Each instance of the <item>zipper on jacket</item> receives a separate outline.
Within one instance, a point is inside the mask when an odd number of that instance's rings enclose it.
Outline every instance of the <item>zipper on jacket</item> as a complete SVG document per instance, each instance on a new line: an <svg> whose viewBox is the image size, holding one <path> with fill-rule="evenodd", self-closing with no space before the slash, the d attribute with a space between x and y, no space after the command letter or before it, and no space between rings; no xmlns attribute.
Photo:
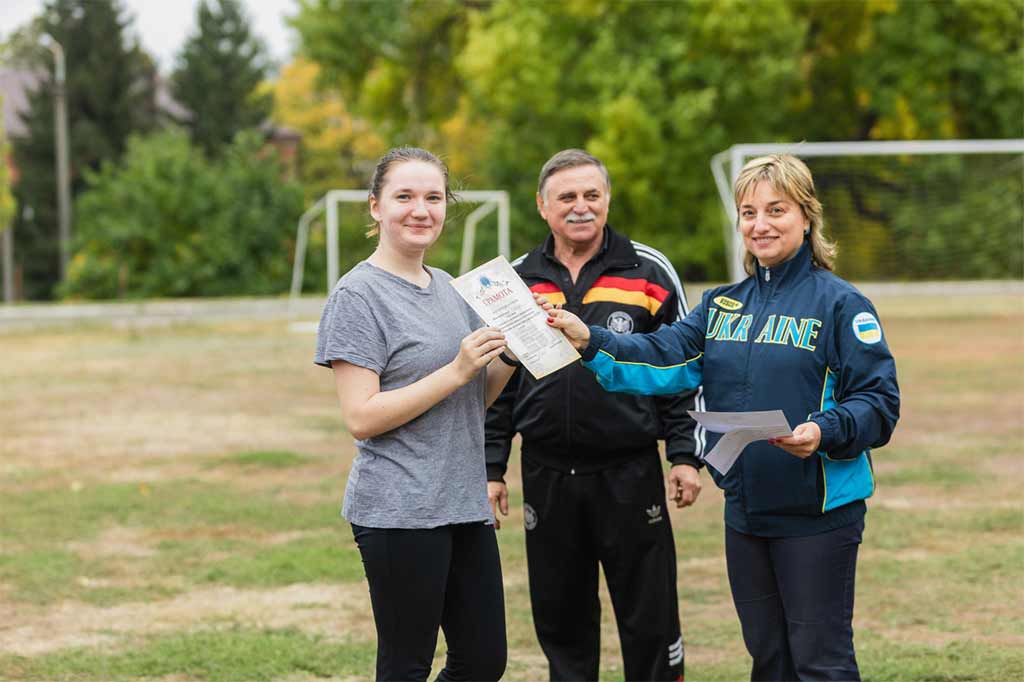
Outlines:
<svg viewBox="0 0 1024 682"><path fill-rule="evenodd" d="M570 474L575 475L573 440L573 401L572 396L573 384L570 371L563 372L565 387L565 433L566 451L569 455ZM576 285L564 264L558 263L562 271L561 276L562 280L561 284L566 300L563 307L576 314L580 314L575 310L574 301ZM582 275L583 269L582 267L577 277L577 282Z"/></svg>
<svg viewBox="0 0 1024 682"><path fill-rule="evenodd" d="M744 396L743 409L749 409L750 401L752 394L751 384L749 376L749 369L754 343L748 338L743 370L745 378L743 388ZM739 502L743 515L749 526L750 518L747 509L747 493L745 483L745 473L742 458L735 463L740 466L733 468L739 478ZM753 315L751 328L756 328L756 324L768 307L772 292L770 287L765 287L759 308ZM766 283L770 280L770 270L766 269L765 278ZM759 284L753 288L755 293L762 293Z"/></svg>
<svg viewBox="0 0 1024 682"><path fill-rule="evenodd" d="M745 378L744 387L746 395L744 407L749 407L749 398L752 392L749 369L751 357L754 345L748 337L745 363L743 370ZM767 308L774 292L774 285L768 285L763 293L761 304L754 316L752 320L751 328L755 328L758 322ZM770 283L770 268L765 268L765 281ZM758 286L755 291L760 290Z"/></svg>
<svg viewBox="0 0 1024 682"><path fill-rule="evenodd" d="M564 380L566 387L565 393L566 437L566 449L570 457L570 474L575 475L573 433L574 421L573 398L573 385L571 372L566 371L562 373L566 376Z"/></svg>
<svg viewBox="0 0 1024 682"><path fill-rule="evenodd" d="M752 390L749 370L754 343L748 338L743 370L744 376L744 398L743 409L749 409ZM768 285L762 290L760 286L754 287L754 292L761 295L761 303L758 309L753 315L751 329L756 328L759 321L768 307L774 290L774 285ZM743 479L740 483L742 507L746 516L746 492ZM765 281L770 281L770 270L766 268ZM741 476L743 471L742 467L738 470Z"/></svg>
<svg viewBox="0 0 1024 682"><path fill-rule="evenodd" d="M563 274L563 283L566 300L564 308L582 318L582 300L586 292L580 292L580 285L584 280L585 273L594 261L590 260L581 267L574 281L565 264L560 264ZM565 410L566 418L566 436L567 450L570 454L570 475L575 475L573 431L575 419L574 414L574 404L573 395L574 385L571 372L565 371L566 390L565 394L566 402Z"/></svg>

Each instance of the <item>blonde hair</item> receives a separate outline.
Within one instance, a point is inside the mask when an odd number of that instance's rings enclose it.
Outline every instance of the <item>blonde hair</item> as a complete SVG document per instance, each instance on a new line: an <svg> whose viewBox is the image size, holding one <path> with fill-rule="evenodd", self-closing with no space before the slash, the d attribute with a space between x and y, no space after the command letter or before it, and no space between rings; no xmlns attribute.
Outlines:
<svg viewBox="0 0 1024 682"><path fill-rule="evenodd" d="M823 208L817 197L811 172L804 162L794 156L786 154L776 154L756 158L746 163L739 174L734 187L734 200L738 209L743 198L752 191L758 182L766 181L776 190L796 202L809 222L809 233L805 238L810 244L812 261L818 268L833 271L838 246L824 236ZM744 256L744 268L748 275L756 272L756 259L748 250Z"/></svg>

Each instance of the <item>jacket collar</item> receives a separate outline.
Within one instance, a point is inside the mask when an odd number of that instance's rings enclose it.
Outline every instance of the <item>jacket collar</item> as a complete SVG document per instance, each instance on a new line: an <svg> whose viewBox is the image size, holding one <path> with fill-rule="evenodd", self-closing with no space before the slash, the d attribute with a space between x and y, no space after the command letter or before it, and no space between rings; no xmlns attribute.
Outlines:
<svg viewBox="0 0 1024 682"><path fill-rule="evenodd" d="M764 287L776 290L792 284L809 275L813 266L810 247L806 239L794 256L783 263L767 268L757 265L756 270L758 288Z"/></svg>
<svg viewBox="0 0 1024 682"><path fill-rule="evenodd" d="M603 263L604 268L615 267L634 267L639 264L639 258L630 239L612 229L610 225L606 224L602 239L602 246L590 262L599 261ZM552 265L561 266L554 254L554 237L549 233L541 245L528 253L518 269L522 274L540 277L550 277Z"/></svg>

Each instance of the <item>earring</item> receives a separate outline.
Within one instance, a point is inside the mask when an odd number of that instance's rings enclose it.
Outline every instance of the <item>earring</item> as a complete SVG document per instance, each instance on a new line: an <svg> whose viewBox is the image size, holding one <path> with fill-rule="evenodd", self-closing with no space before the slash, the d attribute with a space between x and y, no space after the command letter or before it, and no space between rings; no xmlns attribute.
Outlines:
<svg viewBox="0 0 1024 682"><path fill-rule="evenodd" d="M806 226L804 231L804 235L807 236L810 234L810 226Z"/></svg>

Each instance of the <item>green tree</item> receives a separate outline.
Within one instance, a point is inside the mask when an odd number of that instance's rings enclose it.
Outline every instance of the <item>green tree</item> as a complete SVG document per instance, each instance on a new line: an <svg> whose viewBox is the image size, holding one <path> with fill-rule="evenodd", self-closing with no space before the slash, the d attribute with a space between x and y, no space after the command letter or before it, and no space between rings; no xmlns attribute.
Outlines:
<svg viewBox="0 0 1024 682"><path fill-rule="evenodd" d="M255 132L240 134L219 159L211 160L181 132L169 131L146 137L133 138L121 163L105 163L99 172L87 175L89 189L77 201L78 230L68 280L60 292L67 296L92 298L277 294L287 290L289 283L293 227L302 207L301 187L281 180L281 164L263 148L261 137Z"/></svg>
<svg viewBox="0 0 1024 682"><path fill-rule="evenodd" d="M613 176L612 222L661 248L695 277L722 273L721 219L706 159L732 142L735 129L768 141L781 135L787 105L800 87L799 57L806 24L793 15L785 0L764 0L753 13L744 2L639 3L570 1L554 3L532 1L359 3L342 0L304 0L294 23L301 36L303 52L323 65L330 82L337 82L360 115L381 123L380 130L389 143L413 142L452 156L454 175L466 174L474 186L499 186L513 191L514 249L524 249L539 240L547 229L532 207L536 175L543 162L558 148L584 146L605 159ZM481 235L480 253L492 250L491 235Z"/></svg>
<svg viewBox="0 0 1024 682"><path fill-rule="evenodd" d="M811 140L988 138L1015 138L1024 136L1024 3L1019 0L961 0L954 2L793 0L793 10L809 22L803 63L809 88L797 108L795 121Z"/></svg>
<svg viewBox="0 0 1024 682"><path fill-rule="evenodd" d="M368 122L351 114L338 92L316 87L322 67L307 59L298 57L282 68L278 79L263 86L274 96L273 121L298 131L302 137L299 170L299 176L304 188L306 206L311 206L329 190L340 188L366 188L372 172L373 162L386 151L383 140L373 130ZM313 229L310 234L304 269L307 288L318 291L323 290L326 274L325 233L324 229ZM372 243L367 241L361 229L345 229L339 234L342 257L353 264L365 256ZM369 221L365 207L358 209L350 205L343 205L341 214L345 225L361 225Z"/></svg>
<svg viewBox="0 0 1024 682"><path fill-rule="evenodd" d="M299 175L306 191L306 201L311 204L332 188L364 188L372 172L372 164L367 160L377 158L386 151L383 140L373 132L368 122L353 116L337 92L318 88L317 83L321 69L315 62L299 57L282 67L279 77L263 86L273 99L273 121L295 130L302 136L301 161Z"/></svg>
<svg viewBox="0 0 1024 682"><path fill-rule="evenodd" d="M393 0L385 2L365 2L361 0L300 0L300 10L290 22L300 35L302 53L322 65L326 81L336 85L347 105L360 116L377 121L384 135L394 143L411 143L436 149L439 139L438 126L452 114L462 87L454 62L465 43L469 15L472 9L488 3L463 0Z"/></svg>
<svg viewBox="0 0 1024 682"><path fill-rule="evenodd" d="M531 208L539 166L556 150L571 146L587 148L605 161L613 178L610 221L636 238L660 247L688 277L704 279L723 276L721 213L707 163L712 154L737 141L772 141L784 132L788 105L800 88L799 58L805 27L782 0L764 0L755 13L743 2L639 3L582 3L500 2L473 19L468 43L459 60L473 114L491 122L489 135L480 142L481 158L496 185L514 190L514 205L522 210L516 231L521 249L538 240L547 229Z"/></svg>
<svg viewBox="0 0 1024 682"><path fill-rule="evenodd" d="M83 171L98 168L102 161L119 158L131 133L150 129L155 122L154 64L129 35L129 23L118 0L49 0L37 26L62 44L66 57L66 99L68 112L72 193L76 194L83 188ZM48 52L36 50L33 64L44 77L39 86L29 97L29 107L24 119L28 130L24 137L12 138L14 159L20 175L14 192L20 208L16 221L16 256L23 269L25 298L50 298L59 277L59 261L55 167L55 142L53 100L53 62Z"/></svg>
<svg viewBox="0 0 1024 682"><path fill-rule="evenodd" d="M336 83L351 111L375 123L387 144L416 143L448 155L454 173L476 187L501 187L513 192L513 249L522 250L537 242L547 230L532 206L539 166L555 151L572 146L587 148L607 162L613 182L611 223L664 250L689 280L725 278L723 213L707 162L716 153L738 143L972 137L1021 137L1024 133L1024 59L1021 46L1024 5L1020 0L961 0L945 2L906 0L736 0L672 2L627 2L615 0L522 0L360 3L349 0L302 0L295 23L304 53L324 67L325 83ZM873 228L902 240L914 232L887 224L894 216L872 216ZM870 177L860 184L868 190L886 177ZM494 249L485 233L478 248L481 253ZM864 197L846 196L843 202L862 207ZM448 254L451 244L441 243L439 253Z"/></svg>
<svg viewBox="0 0 1024 682"><path fill-rule="evenodd" d="M809 86L794 112L794 128L817 140L1021 138L1024 131L1024 4L1018 0L972 0L953 2L898 2L879 0L852 3L797 0L793 7L810 22L803 63ZM868 279L883 277L924 278L1020 277L1024 236L1021 230L1021 157L916 157L874 162L864 159L842 162L818 162L814 174L829 216L844 215L834 231L841 244L838 266L841 274Z"/></svg>
<svg viewBox="0 0 1024 682"><path fill-rule="evenodd" d="M269 96L257 90L269 70L264 45L251 31L250 24L239 0L201 0L196 13L197 27L195 33L190 36L178 57L172 79L172 91L177 101L190 111L183 123L189 130L193 141L212 156L232 141L239 131L259 126L270 113L271 103Z"/></svg>

